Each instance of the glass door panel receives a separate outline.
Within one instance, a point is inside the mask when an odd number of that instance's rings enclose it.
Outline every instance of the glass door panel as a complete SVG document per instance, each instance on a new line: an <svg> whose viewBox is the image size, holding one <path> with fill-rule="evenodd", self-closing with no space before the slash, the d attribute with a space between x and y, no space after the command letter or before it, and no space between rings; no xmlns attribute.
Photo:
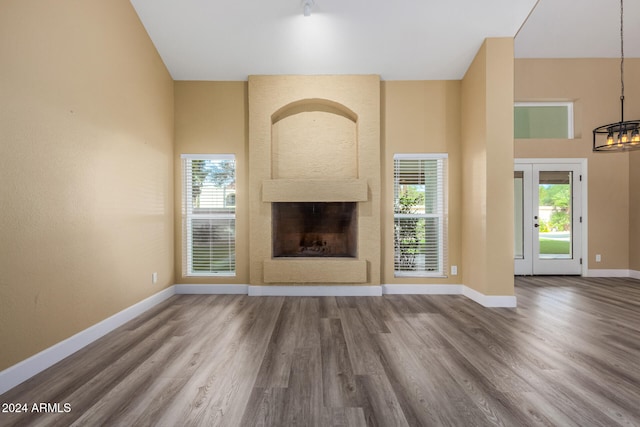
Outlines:
<svg viewBox="0 0 640 427"><path fill-rule="evenodd" d="M533 233L532 229L533 217L533 204L532 165L528 165L516 164L514 168L514 249L514 271L516 275L529 275L533 274L533 264L532 260L533 254Z"/></svg>
<svg viewBox="0 0 640 427"><path fill-rule="evenodd" d="M573 171L540 171L538 181L538 211L536 228L538 232L538 255L540 259L573 259L572 240L572 231L573 227L572 220L572 193Z"/></svg>

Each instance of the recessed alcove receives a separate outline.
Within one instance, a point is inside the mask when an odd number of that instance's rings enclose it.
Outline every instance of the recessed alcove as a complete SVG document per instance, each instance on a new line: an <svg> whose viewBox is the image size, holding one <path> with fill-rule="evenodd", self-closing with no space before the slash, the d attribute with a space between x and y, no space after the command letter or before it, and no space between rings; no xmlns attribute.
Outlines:
<svg viewBox="0 0 640 427"><path fill-rule="evenodd" d="M309 99L291 103L272 115L271 144L271 171L272 179L350 179L358 177L357 116L345 107L329 100Z"/></svg>

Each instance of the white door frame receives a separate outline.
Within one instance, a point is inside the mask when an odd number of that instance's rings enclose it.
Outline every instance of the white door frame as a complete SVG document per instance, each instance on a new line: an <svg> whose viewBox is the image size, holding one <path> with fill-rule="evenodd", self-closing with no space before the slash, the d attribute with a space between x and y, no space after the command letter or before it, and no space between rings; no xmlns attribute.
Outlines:
<svg viewBox="0 0 640 427"><path fill-rule="evenodd" d="M582 266L583 260L581 240L583 228L579 225L582 221L581 187L582 187L581 167L580 163L566 163L558 164L545 162L532 164L532 182L535 186L532 190L533 194L532 201L534 218L535 230L532 234L533 261L533 274L547 275L560 274L582 274ZM554 171L571 172L571 185L572 189L571 202L571 246L573 250L570 258L563 258L554 256L550 258L544 257L539 253L540 247L539 239L540 235L538 227L539 222L538 215L540 216L538 191L542 174Z"/></svg>
<svg viewBox="0 0 640 427"><path fill-rule="evenodd" d="M580 246L582 262L581 269L581 276L588 276L588 264L589 260L588 253L588 170L588 162L586 158L515 158L513 164L533 164L537 163L548 164L579 164L581 169L582 181L580 186L581 190L580 199L582 222L575 225L580 227L581 237L581 244Z"/></svg>

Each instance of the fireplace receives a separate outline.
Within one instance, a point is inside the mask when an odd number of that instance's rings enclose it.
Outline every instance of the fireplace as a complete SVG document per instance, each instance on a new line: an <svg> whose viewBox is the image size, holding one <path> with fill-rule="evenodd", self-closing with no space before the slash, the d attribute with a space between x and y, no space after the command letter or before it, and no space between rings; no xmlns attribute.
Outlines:
<svg viewBox="0 0 640 427"><path fill-rule="evenodd" d="M274 202L272 206L272 230L273 258L292 257L340 257L355 258L357 254L357 202Z"/></svg>
<svg viewBox="0 0 640 427"><path fill-rule="evenodd" d="M248 84L249 114L249 228L250 234L249 281L253 288L264 286L348 285L380 285L381 260L380 225L381 206L380 123L380 76L364 76L250 76Z"/></svg>

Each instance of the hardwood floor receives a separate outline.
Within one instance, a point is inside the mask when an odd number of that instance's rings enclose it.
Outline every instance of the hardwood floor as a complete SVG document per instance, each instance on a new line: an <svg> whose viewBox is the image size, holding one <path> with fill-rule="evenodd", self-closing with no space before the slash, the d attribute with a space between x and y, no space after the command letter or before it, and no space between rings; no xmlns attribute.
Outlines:
<svg viewBox="0 0 640 427"><path fill-rule="evenodd" d="M254 297L231 295L176 296L0 397L1 403L48 403L60 403L60 413L0 414L0 425L216 426L419 426L442 425L473 426L495 425L597 426L640 425L640 280L560 277L517 277L518 309L486 309L462 296L389 295L382 297Z"/></svg>

